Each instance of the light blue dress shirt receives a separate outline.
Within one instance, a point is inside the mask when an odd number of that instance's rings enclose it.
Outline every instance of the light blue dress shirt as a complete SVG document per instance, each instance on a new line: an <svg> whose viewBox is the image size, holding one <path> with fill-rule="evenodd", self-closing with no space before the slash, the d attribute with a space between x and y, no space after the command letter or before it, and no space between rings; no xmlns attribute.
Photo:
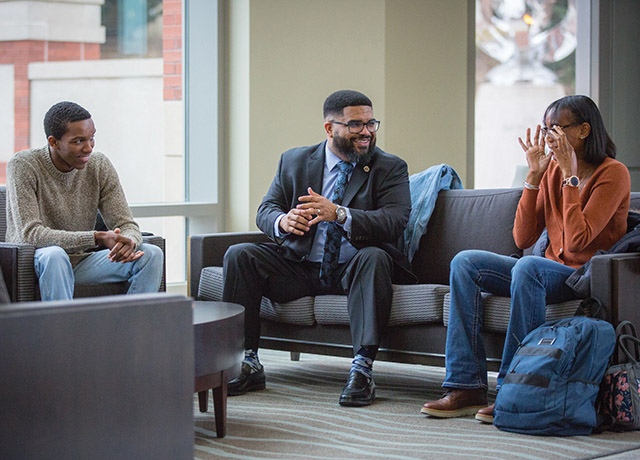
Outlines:
<svg viewBox="0 0 640 460"><path fill-rule="evenodd" d="M325 149L325 159L323 177L323 182L321 195L331 200L340 170L337 165L342 160L334 154L329 148L327 143ZM312 246L309 258L310 262L322 262L328 222L323 221L316 224L318 226ZM344 236L342 239L339 263L347 263L353 256L357 250ZM286 235L280 231L279 222L286 215L283 212L275 221L274 228L277 237ZM347 207L347 218L343 227L348 234L351 230L352 216Z"/></svg>

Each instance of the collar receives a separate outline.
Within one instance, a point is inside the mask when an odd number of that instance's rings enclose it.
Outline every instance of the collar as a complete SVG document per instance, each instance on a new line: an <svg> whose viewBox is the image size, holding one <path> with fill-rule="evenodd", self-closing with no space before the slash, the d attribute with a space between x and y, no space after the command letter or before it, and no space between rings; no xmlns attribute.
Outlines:
<svg viewBox="0 0 640 460"><path fill-rule="evenodd" d="M335 166L342 160L338 157L330 150L328 142L326 142L325 147L325 166L329 169L327 170L332 171ZM351 164L355 167L356 163L352 162Z"/></svg>

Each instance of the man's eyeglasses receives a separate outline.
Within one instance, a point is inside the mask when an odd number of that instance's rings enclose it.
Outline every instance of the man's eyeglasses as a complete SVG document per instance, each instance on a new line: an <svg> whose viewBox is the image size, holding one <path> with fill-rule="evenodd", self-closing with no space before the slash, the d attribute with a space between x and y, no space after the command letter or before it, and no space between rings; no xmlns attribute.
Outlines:
<svg viewBox="0 0 640 460"><path fill-rule="evenodd" d="M328 122L332 123L344 125L348 127L350 133L355 134L362 132L365 126L370 133L374 133L378 130L380 125L380 121L374 119L366 123L358 121L343 122L331 120Z"/></svg>
<svg viewBox="0 0 640 460"><path fill-rule="evenodd" d="M544 126L541 127L541 131L542 135L546 137L549 131L556 127L561 127L559 128L565 129L569 127L580 125L582 123L570 123L572 124L563 125L559 125L555 124L550 127Z"/></svg>

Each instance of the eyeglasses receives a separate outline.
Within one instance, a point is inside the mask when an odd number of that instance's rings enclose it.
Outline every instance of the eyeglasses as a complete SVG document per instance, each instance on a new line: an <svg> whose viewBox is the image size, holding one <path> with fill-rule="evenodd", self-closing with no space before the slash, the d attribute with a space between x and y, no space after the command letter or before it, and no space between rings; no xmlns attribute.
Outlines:
<svg viewBox="0 0 640 460"><path fill-rule="evenodd" d="M365 126L370 133L376 132L379 128L381 122L374 119L366 123L358 121L343 122L331 120L329 122L331 123L344 125L348 127L350 133L355 134L362 132Z"/></svg>
<svg viewBox="0 0 640 460"><path fill-rule="evenodd" d="M555 124L550 127L545 126L541 127L541 131L542 135L546 137L549 131L556 127L561 127L559 128L565 129L569 127L580 125L582 123L570 123L572 124L563 125L559 125Z"/></svg>

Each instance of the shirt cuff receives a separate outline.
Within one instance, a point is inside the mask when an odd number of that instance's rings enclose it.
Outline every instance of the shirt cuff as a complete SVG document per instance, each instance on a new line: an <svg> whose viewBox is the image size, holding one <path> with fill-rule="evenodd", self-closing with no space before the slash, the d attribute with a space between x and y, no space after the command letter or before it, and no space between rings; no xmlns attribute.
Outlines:
<svg viewBox="0 0 640 460"><path fill-rule="evenodd" d="M352 216L349 208L345 208L346 210L347 217L345 221L342 226L349 236L350 236L352 228Z"/></svg>
<svg viewBox="0 0 640 460"><path fill-rule="evenodd" d="M289 234L290 233L284 233L280 231L280 227L279 224L282 219L286 214L282 212L276 219L274 223L274 235L278 238L280 238Z"/></svg>

